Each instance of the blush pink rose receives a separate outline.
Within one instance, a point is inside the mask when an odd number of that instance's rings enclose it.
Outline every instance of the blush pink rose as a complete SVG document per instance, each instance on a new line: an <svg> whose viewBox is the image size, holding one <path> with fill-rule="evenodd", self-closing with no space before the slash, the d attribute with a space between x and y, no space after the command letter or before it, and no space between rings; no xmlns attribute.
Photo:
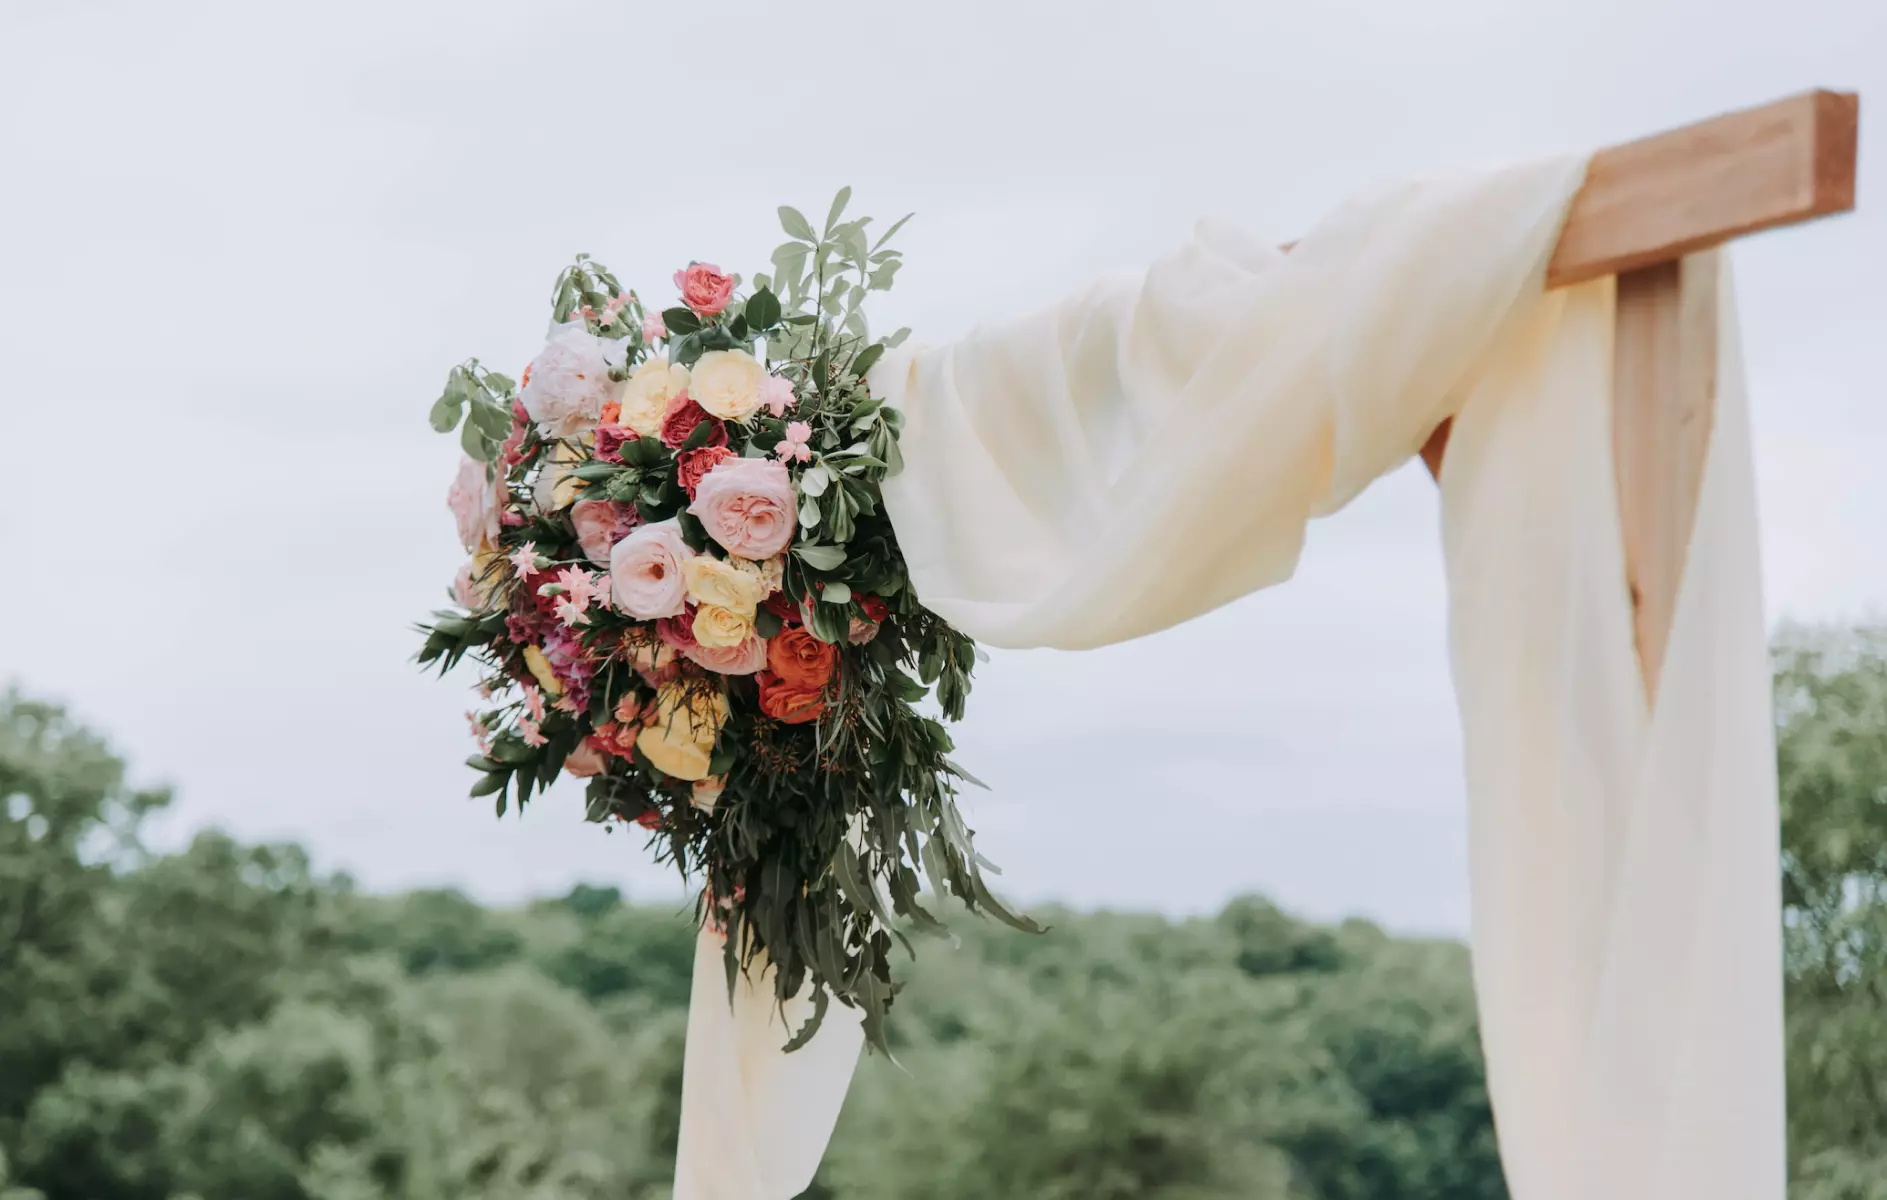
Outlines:
<svg viewBox="0 0 1887 1200"><path fill-rule="evenodd" d="M579 545L586 557L598 565L609 565L612 547L640 524L640 516L633 505L613 503L605 500L581 500L572 505L570 515Z"/></svg>
<svg viewBox="0 0 1887 1200"><path fill-rule="evenodd" d="M758 562L784 551L792 539L797 520L794 489L785 464L775 460L752 458L732 458L720 462L699 481L694 500L687 511L701 520L709 535L729 553Z"/></svg>
<svg viewBox="0 0 1887 1200"><path fill-rule="evenodd" d="M685 305L698 314L708 316L721 312L728 304L735 286L734 277L723 273L715 264L693 262L686 269L676 272L674 279Z"/></svg>
<svg viewBox="0 0 1887 1200"><path fill-rule="evenodd" d="M603 772L607 765L607 759L603 752L586 740L568 754L564 763L564 771L575 778L587 778L595 776Z"/></svg>
<svg viewBox="0 0 1887 1200"><path fill-rule="evenodd" d="M484 544L496 545L499 539L502 489L487 479L486 465L464 455L448 494L448 505L454 517L461 543L467 552L475 552Z"/></svg>
<svg viewBox="0 0 1887 1200"><path fill-rule="evenodd" d="M725 675L751 675L765 668L768 661L768 641L757 635L751 635L743 642L731 647L705 647L698 644L680 651L687 659L708 670Z"/></svg>
<svg viewBox="0 0 1887 1200"><path fill-rule="evenodd" d="M679 615L685 608L685 583L681 565L695 554L683 540L677 520L672 519L639 527L613 546L609 558L613 602L616 610L639 621Z"/></svg>

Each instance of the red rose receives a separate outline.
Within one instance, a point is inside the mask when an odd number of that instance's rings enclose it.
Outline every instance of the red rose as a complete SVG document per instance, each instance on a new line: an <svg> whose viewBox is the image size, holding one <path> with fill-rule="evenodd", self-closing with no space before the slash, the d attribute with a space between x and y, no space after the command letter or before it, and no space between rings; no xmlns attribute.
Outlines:
<svg viewBox="0 0 1887 1200"><path fill-rule="evenodd" d="M708 317L721 312L728 304L735 286L735 278L721 272L717 265L693 261L688 267L675 273L674 281L681 294L684 304L698 314Z"/></svg>
<svg viewBox="0 0 1887 1200"><path fill-rule="evenodd" d="M601 461L613 463L621 463L621 446L629 441L638 440L638 435L632 430L610 423L604 423L597 426L595 433L594 456Z"/></svg>
<svg viewBox="0 0 1887 1200"><path fill-rule="evenodd" d="M684 444L697 426L704 420L712 422L706 446L725 446L728 440L724 423L711 417L684 389L671 400L664 415L661 431L661 441L672 450Z"/></svg>
<svg viewBox="0 0 1887 1200"><path fill-rule="evenodd" d="M800 627L785 628L768 641L767 659L770 674L784 684L801 691L821 692L830 680L836 667L837 649Z"/></svg>
<svg viewBox="0 0 1887 1200"><path fill-rule="evenodd" d="M801 620L800 606L783 592L775 592L762 600L761 607L772 613L788 625L798 624Z"/></svg>
<svg viewBox="0 0 1887 1200"><path fill-rule="evenodd" d="M695 499L697 486L703 477L720 461L734 457L733 452L724 446L706 446L680 454L677 460L677 480L691 501Z"/></svg>
<svg viewBox="0 0 1887 1200"><path fill-rule="evenodd" d="M881 623L887 618L889 610L888 606L879 596L869 594L859 596L859 604L865 615L869 620L875 623Z"/></svg>
<svg viewBox="0 0 1887 1200"><path fill-rule="evenodd" d="M766 715L787 724L801 724L815 720L823 713L825 706L823 685L811 689L797 687L769 671L762 671L757 676L760 706Z"/></svg>

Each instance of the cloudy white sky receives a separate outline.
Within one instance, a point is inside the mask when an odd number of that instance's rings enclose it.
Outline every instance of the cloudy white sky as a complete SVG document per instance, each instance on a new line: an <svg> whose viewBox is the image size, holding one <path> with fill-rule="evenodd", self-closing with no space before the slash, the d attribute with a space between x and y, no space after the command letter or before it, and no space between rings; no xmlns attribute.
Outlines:
<svg viewBox="0 0 1887 1200"><path fill-rule="evenodd" d="M514 371L535 351L553 275L577 251L590 251L648 294L690 257L763 270L780 202L815 210L842 183L884 218L912 210L906 271L879 317L937 340L1052 297L1097 271L1143 263L1210 213L1283 241L1353 190L1400 175L1594 146L1822 84L1887 102L1887 6L1876 0L1239 0L1157 3L512 3L0 3L0 346L12 377L0 397L8 502L0 510L0 678L62 700L111 733L143 779L173 781L181 797L165 836L216 823L248 837L293 837L374 888L449 883L501 900L598 880L651 899L676 893L629 840L580 823L578 790L562 786L517 822L465 798L464 682L419 675L409 623L437 604L460 556L442 500L457 452L424 421L448 366L469 354ZM1019 898L1197 911L1254 888L1319 917L1359 912L1403 929L1462 930L1466 911L1463 798L1446 658L1435 496L1420 471L1404 470L1316 529L1298 580L1181 629L1105 652L1000 654L980 674L960 758L994 787L971 801L984 843ZM1745 242L1737 253L1758 452L1769 605L1773 617L1854 617L1886 599L1887 309L1887 135L1864 117L1860 215Z"/></svg>

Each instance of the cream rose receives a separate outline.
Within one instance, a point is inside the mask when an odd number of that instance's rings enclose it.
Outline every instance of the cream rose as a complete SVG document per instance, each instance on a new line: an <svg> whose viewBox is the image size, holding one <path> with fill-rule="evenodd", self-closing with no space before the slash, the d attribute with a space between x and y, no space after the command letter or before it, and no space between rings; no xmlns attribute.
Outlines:
<svg viewBox="0 0 1887 1200"><path fill-rule="evenodd" d="M739 349L710 351L703 354L694 366L688 385L689 394L709 414L727 420L744 420L758 410L761 404L761 392L766 373L764 366L749 353Z"/></svg>
<svg viewBox="0 0 1887 1200"><path fill-rule="evenodd" d="M618 424L632 430L640 437L659 437L664 416L672 400L690 385L690 373L686 367L669 364L665 358L657 357L640 366L623 387L620 400L621 409Z"/></svg>
<svg viewBox="0 0 1887 1200"><path fill-rule="evenodd" d="M704 554L688 560L682 565L689 597L699 605L721 607L751 619L759 602L765 598L766 590L758 572L748 573L729 561Z"/></svg>
<svg viewBox="0 0 1887 1200"><path fill-rule="evenodd" d="M658 689L652 722L638 734L636 746L649 762L665 774L685 782L708 778L714 745L729 713L728 701L718 688L706 686L700 681L677 680Z"/></svg>
<svg viewBox="0 0 1887 1200"><path fill-rule="evenodd" d="M732 647L741 645L754 633L753 618L719 606L705 604L697 607L692 626L692 631L697 642L704 647Z"/></svg>
<svg viewBox="0 0 1887 1200"><path fill-rule="evenodd" d="M695 781L692 786L690 801L693 806L704 813L712 814L726 786L726 776L715 776Z"/></svg>
<svg viewBox="0 0 1887 1200"><path fill-rule="evenodd" d="M572 469L587 460L584 452L574 444L560 441L554 445L541 470L533 490L533 502L541 513L550 514L569 507L580 493L584 484L569 473Z"/></svg>

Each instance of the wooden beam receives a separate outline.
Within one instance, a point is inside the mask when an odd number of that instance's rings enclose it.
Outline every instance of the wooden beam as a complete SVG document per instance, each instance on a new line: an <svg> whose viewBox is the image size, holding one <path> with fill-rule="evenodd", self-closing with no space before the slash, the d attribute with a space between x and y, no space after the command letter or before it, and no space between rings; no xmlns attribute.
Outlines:
<svg viewBox="0 0 1887 1200"><path fill-rule="evenodd" d="M1678 258L1746 234L1850 210L1855 204L1859 103L1857 94L1817 90L1602 150L1590 159L1586 181L1572 204L1546 279L1549 287L1564 286Z"/></svg>
<svg viewBox="0 0 1887 1200"><path fill-rule="evenodd" d="M1614 339L1612 440L1620 521L1636 643L1647 700L1655 700L1694 523L1716 408L1720 252L1712 250L1624 273L1618 276Z"/></svg>

